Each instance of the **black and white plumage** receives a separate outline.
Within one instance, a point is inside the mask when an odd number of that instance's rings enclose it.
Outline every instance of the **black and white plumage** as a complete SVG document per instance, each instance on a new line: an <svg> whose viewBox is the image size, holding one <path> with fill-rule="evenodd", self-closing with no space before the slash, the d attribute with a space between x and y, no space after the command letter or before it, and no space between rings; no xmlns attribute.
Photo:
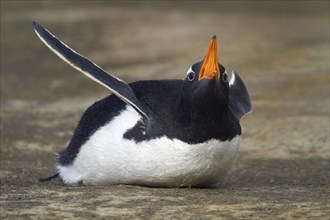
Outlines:
<svg viewBox="0 0 330 220"><path fill-rule="evenodd" d="M34 29L41 40L56 54L65 61L90 78L111 90L113 94L95 103L85 111L67 148L60 152L57 168L59 176L65 183L74 185L79 183L88 184L136 184L156 186L206 186L214 184L220 181L229 169L238 149L241 138L241 128L239 122L244 115L252 111L251 103L246 87L237 73L233 72L229 83L226 71L222 65L218 64L216 37L212 38L207 54L204 60L193 65L189 69L184 80L157 80L139 81L128 84L106 72L96 65L70 48L36 22L33 22Z"/></svg>

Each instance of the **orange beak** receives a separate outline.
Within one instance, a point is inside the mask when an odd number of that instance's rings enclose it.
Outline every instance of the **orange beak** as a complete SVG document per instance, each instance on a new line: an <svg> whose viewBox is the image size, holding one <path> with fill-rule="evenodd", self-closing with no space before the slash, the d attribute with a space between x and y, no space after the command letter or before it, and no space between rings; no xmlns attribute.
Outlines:
<svg viewBox="0 0 330 220"><path fill-rule="evenodd" d="M201 67L198 80L200 80L204 78L209 79L214 79L212 78L219 79L220 79L220 72L218 64L218 56L217 45L216 36L213 36L210 43L208 47L208 50L205 57L202 67Z"/></svg>

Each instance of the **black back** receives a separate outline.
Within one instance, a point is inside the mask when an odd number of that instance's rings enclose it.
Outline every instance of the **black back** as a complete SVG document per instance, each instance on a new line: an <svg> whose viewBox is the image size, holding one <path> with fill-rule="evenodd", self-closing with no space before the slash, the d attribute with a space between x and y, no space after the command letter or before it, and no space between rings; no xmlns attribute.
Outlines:
<svg viewBox="0 0 330 220"><path fill-rule="evenodd" d="M153 126L146 122L144 125L147 133L143 139L136 139L133 135L125 137L138 141L155 138L164 134L169 138L182 140L187 143L201 143L211 139L216 139L224 141L229 140L241 133L239 122L228 109L228 105L224 105L221 101L214 97L204 97L198 100L194 99L193 103L187 103L186 96L190 96L190 91L186 89L188 82L187 80L165 80L161 81L141 81L130 84L138 99L154 113L155 120L161 125L162 132L153 132ZM206 79L205 83L209 83Z"/></svg>

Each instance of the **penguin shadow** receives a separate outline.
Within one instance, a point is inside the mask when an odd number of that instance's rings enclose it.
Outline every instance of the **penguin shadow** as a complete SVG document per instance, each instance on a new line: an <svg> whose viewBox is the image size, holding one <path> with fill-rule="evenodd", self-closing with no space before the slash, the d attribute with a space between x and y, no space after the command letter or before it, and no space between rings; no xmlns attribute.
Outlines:
<svg viewBox="0 0 330 220"><path fill-rule="evenodd" d="M266 187L272 187L281 186L288 187L325 186L329 184L328 179L328 172L330 164L328 159L313 157L315 158L299 159L251 159L239 160L234 164L233 168L223 181L211 186L204 186L180 187L154 186L139 184L136 185L143 188L156 189L165 188L169 189L174 188L213 189L236 189L243 188ZM39 184L48 184L60 186L68 186L56 175L39 179ZM85 185L81 183L74 185L74 187L84 187ZM124 186L134 186L132 185L126 185L120 184Z"/></svg>
<svg viewBox="0 0 330 220"><path fill-rule="evenodd" d="M329 160L322 158L305 158L300 159L248 159L240 161L237 161L232 170L224 181L216 185L217 188L242 188L265 187L269 187L284 186L288 187L292 186L296 187L317 186L324 186L329 184L328 178L329 164Z"/></svg>

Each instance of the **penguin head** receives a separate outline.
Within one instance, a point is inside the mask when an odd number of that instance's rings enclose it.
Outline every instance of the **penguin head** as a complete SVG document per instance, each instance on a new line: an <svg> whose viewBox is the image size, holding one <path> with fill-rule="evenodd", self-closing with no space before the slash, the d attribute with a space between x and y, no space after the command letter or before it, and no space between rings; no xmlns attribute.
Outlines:
<svg viewBox="0 0 330 220"><path fill-rule="evenodd" d="M213 110L220 111L225 111L228 105L229 97L229 85L228 78L225 67L218 63L218 57L216 36L213 36L209 45L205 58L203 60L192 65L187 72L186 77L184 81L183 92L183 96L182 98L185 103L190 105L194 109L200 109L201 111L206 113Z"/></svg>

